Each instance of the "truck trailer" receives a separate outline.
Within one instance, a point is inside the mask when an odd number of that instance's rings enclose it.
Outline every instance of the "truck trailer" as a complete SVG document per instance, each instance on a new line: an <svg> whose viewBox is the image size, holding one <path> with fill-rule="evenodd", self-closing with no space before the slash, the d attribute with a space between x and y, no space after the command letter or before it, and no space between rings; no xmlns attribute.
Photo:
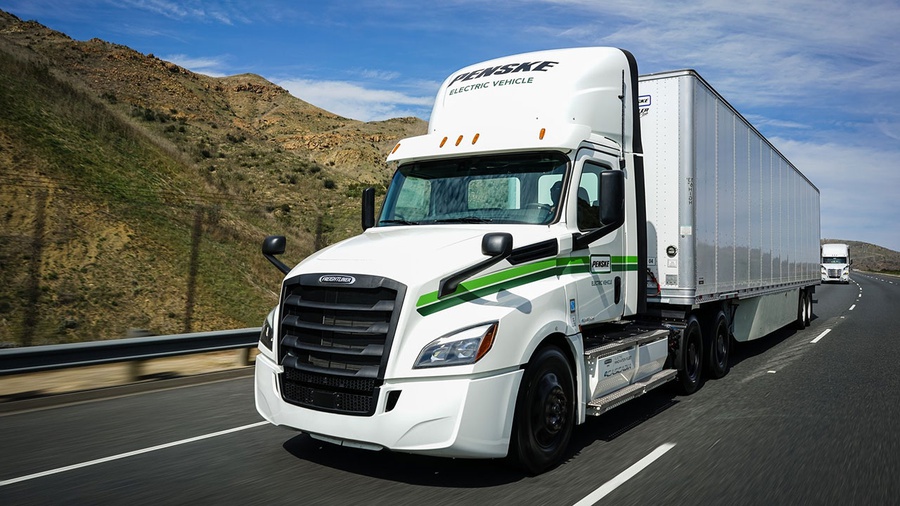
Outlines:
<svg viewBox="0 0 900 506"><path fill-rule="evenodd" d="M852 263L849 245L841 243L828 243L821 246L821 280L823 283L830 282L837 282L847 284L850 282L850 267Z"/></svg>
<svg viewBox="0 0 900 506"><path fill-rule="evenodd" d="M339 445L452 457L508 459L535 475L561 463L575 426L662 385L671 385L684 395L695 392L704 377L719 378L727 374L733 341L750 341L792 324L801 329L810 323L814 289L819 283L819 190L694 70L685 70L640 76L632 53L616 48L590 47L543 51L503 57L463 68L447 77L438 91L426 134L398 141L387 158L398 165L376 217L374 190L362 192L362 233L310 255L292 269L276 257L284 252L285 237L268 236L262 253L285 274L278 304L264 321L255 368L255 407L266 420Z"/></svg>

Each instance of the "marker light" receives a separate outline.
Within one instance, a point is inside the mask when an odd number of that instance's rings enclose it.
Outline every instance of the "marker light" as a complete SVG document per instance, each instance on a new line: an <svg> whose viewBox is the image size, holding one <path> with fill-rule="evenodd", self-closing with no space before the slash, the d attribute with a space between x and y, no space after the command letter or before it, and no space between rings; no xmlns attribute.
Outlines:
<svg viewBox="0 0 900 506"><path fill-rule="evenodd" d="M391 152L391 154L393 154L399 149L400 145L400 143L397 143Z"/></svg>
<svg viewBox="0 0 900 506"><path fill-rule="evenodd" d="M478 133L477 132L473 138L472 143L473 145L478 141L480 134Z"/></svg>
<svg viewBox="0 0 900 506"><path fill-rule="evenodd" d="M539 139L542 140L543 140L544 136L545 136L546 130L545 128L541 128L539 135Z"/></svg>
<svg viewBox="0 0 900 506"><path fill-rule="evenodd" d="M439 147L441 148L444 147L445 144L448 139L445 135L440 143Z"/></svg>
<svg viewBox="0 0 900 506"><path fill-rule="evenodd" d="M460 146L459 145L463 139L463 135L460 135L457 140L456 142L456 146Z"/></svg>

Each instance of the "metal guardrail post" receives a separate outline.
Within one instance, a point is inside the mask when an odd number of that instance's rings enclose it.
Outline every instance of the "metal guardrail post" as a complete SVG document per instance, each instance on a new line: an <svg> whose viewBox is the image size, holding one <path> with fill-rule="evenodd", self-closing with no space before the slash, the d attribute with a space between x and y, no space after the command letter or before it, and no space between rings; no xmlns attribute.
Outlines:
<svg viewBox="0 0 900 506"><path fill-rule="evenodd" d="M240 366L248 366L251 364L250 360L251 348L244 348L240 350L239 363Z"/></svg>

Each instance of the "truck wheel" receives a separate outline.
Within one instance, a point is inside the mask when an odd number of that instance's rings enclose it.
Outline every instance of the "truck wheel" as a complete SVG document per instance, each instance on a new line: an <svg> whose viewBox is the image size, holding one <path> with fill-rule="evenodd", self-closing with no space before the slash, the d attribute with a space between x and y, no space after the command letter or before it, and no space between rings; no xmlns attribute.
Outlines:
<svg viewBox="0 0 900 506"><path fill-rule="evenodd" d="M681 393L687 395L694 393L699 387L701 378L703 355L702 337L700 325L695 316L691 316L682 332L675 358L676 367L678 371L678 386Z"/></svg>
<svg viewBox="0 0 900 506"><path fill-rule="evenodd" d="M709 376L715 379L723 377L727 374L730 356L731 338L728 326L728 321L724 311L719 311L715 317L709 329L709 340L710 348L708 356Z"/></svg>
<svg viewBox="0 0 900 506"><path fill-rule="evenodd" d="M572 368L564 355L557 347L548 347L539 351L528 364L518 392L513 429L512 450L511 455L516 463L527 472L534 475L544 472L560 462L571 438L574 426L575 410L574 382Z"/></svg>
<svg viewBox="0 0 900 506"><path fill-rule="evenodd" d="M809 326L811 324L811 320L813 312L813 296L811 292L806 292L806 301L805 322L805 326Z"/></svg>
<svg viewBox="0 0 900 506"><path fill-rule="evenodd" d="M797 319L795 322L795 327L799 330L803 330L806 326L807 317L806 315L807 305L805 291L801 289L799 292L798 303L798 310Z"/></svg>

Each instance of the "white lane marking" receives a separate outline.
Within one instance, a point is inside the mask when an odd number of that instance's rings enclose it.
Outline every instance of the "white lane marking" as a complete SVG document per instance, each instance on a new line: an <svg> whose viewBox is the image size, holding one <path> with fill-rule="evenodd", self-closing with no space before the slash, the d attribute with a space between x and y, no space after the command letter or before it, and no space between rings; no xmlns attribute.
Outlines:
<svg viewBox="0 0 900 506"><path fill-rule="evenodd" d="M633 465L576 503L574 506L589 506L594 504L601 499L637 474L675 446L675 443L667 443L662 445Z"/></svg>
<svg viewBox="0 0 900 506"><path fill-rule="evenodd" d="M78 469L98 464L121 459L155 451L202 440L232 433L268 424L267 420L217 432L194 437L146 448L111 456L59 468L1 481L0 482L0 487L9 485L33 479Z"/></svg>
<svg viewBox="0 0 900 506"><path fill-rule="evenodd" d="M851 306L850 306L849 310L852 311L856 306L856 304L855 304Z"/></svg>
<svg viewBox="0 0 900 506"><path fill-rule="evenodd" d="M810 342L812 343L816 343L820 340L832 330L830 329L826 329L819 335Z"/></svg>

